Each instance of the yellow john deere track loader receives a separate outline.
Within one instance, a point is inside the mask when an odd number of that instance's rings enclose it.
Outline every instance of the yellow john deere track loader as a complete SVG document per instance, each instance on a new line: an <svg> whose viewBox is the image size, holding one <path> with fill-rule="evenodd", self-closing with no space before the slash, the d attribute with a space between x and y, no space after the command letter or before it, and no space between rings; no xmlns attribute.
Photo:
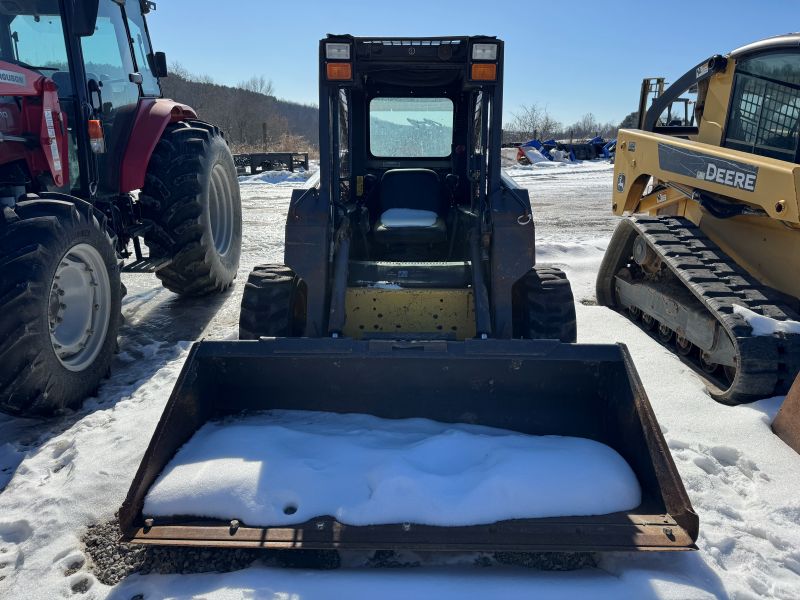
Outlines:
<svg viewBox="0 0 800 600"><path fill-rule="evenodd" d="M558 269L535 267L534 228L529 196L500 170L503 42L493 37L388 39L330 36L320 42L320 174L315 186L293 192L287 217L285 265L260 265L251 273L242 300L239 342L199 342L193 347L119 515L124 539L140 543L304 549L533 550L677 550L694 548L699 524L626 349L620 345L577 345L574 302L568 281ZM535 435L575 436L603 443L620 453L642 487L641 504L628 510L608 514L503 520L488 524L445 526L409 522L355 525L324 514L299 524L254 524L233 513L224 519L187 515L157 516L146 512L148 492L178 451L205 423L233 414L273 409L364 413L388 419L425 418L442 422L487 425ZM285 483L271 481L267 465L259 474L265 490Z"/></svg>
<svg viewBox="0 0 800 600"><path fill-rule="evenodd" d="M664 91L663 79L645 79L641 92L639 130L622 130L618 138L613 197L614 214L635 214L618 225L604 258L597 281L597 302L621 311L653 333L667 346L696 363L708 375L710 394L721 403L735 404L786 393L800 367L800 329L798 311L800 292L800 132L800 33L767 39L743 47L725 56L716 55L696 66ZM686 109L696 93L693 115ZM650 92L657 94L648 110Z"/></svg>

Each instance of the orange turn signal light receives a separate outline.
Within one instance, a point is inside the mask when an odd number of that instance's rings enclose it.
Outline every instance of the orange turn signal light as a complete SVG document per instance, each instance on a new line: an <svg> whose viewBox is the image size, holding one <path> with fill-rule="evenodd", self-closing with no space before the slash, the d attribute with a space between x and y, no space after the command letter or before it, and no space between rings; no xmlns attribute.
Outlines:
<svg viewBox="0 0 800 600"><path fill-rule="evenodd" d="M496 63L474 63L471 68L471 79L481 81L495 81L497 78L497 67Z"/></svg>
<svg viewBox="0 0 800 600"><path fill-rule="evenodd" d="M88 130L91 149L92 149L94 153L105 153L105 143L103 130L101 121L93 119L88 121Z"/></svg>
<svg viewBox="0 0 800 600"><path fill-rule="evenodd" d="M352 80L352 64L348 62L330 62L326 64L326 74L328 80Z"/></svg>

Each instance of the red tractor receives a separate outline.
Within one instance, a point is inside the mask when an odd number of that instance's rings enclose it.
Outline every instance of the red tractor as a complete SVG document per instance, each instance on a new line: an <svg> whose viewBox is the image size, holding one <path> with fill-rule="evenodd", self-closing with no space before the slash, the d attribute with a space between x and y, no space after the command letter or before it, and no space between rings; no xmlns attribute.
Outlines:
<svg viewBox="0 0 800 600"><path fill-rule="evenodd" d="M238 268L241 243L241 202L233 158L219 129L198 119L191 107L161 97L159 78L167 75L165 54L152 52L145 16L155 5L143 0L13 0L0 2L0 302L0 410L14 414L50 414L79 405L109 371L121 317L122 284L119 271L154 271L165 287L181 295L200 295L224 290L231 285ZM142 239L150 251L143 256Z"/></svg>

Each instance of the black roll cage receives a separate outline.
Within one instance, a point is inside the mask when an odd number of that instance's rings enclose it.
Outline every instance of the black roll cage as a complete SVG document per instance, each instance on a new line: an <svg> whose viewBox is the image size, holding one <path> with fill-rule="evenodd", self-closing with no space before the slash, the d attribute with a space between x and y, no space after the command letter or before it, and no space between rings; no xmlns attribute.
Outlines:
<svg viewBox="0 0 800 600"><path fill-rule="evenodd" d="M320 192L328 203L338 198L341 149L338 144L339 112L336 108L340 90L357 90L364 93L363 109L368 111L370 101L376 97L449 97L454 103L454 145L458 145L456 130L458 122L467 122L465 146L474 138L474 120L461 112L472 103L458 102L458 97L466 93L480 94L482 105L481 160L470 157L466 175L476 184L480 205L485 206L487 196L499 191L501 183L501 161L499 152L487 152L491 148L500 148L502 129L503 42L495 37L482 36L406 38L360 38L348 35L330 35L320 41L319 54L320 158ZM349 190L357 189L356 177L372 169L420 166L438 164L445 168L452 163L452 156L430 158L374 157L370 155L368 118L362 127L353 123L353 106L348 111L348 154L351 161L348 178ZM350 44L353 78L348 81L328 81L326 72L326 46L329 42ZM471 81L470 76L472 61L472 46L477 43L497 44L497 76L495 81ZM459 48L448 53L438 50L443 47ZM353 153L355 147L364 148L364 153ZM382 83L371 83L376 78L383 79ZM380 93L374 93L375 85L380 86ZM461 82L457 90L452 82Z"/></svg>

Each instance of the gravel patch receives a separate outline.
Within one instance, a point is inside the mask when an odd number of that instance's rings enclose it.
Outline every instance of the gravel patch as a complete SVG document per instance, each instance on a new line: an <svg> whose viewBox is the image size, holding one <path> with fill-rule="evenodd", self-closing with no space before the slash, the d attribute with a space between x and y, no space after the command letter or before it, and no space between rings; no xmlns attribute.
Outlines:
<svg viewBox="0 0 800 600"><path fill-rule="evenodd" d="M309 569L335 569L341 567L341 558L337 551L240 549L167 547L120 543L119 521L116 518L101 524L90 526L82 538L89 561L88 568L98 581L107 585L115 585L133 573L184 574L211 572L229 572L243 569L257 562L264 566ZM504 565L542 570L567 571L593 567L597 564L595 555L590 553L474 553L462 561L480 567L490 567ZM371 568L412 568L450 563L442 553L409 554L385 550L369 553L357 554L348 561L348 565ZM68 568L73 573L83 567L83 562L77 562Z"/></svg>
<svg viewBox="0 0 800 600"><path fill-rule="evenodd" d="M244 549L228 550L157 547L123 543L119 542L120 533L118 521L114 520L90 527L83 538L87 553L91 561L91 571L99 581L107 585L114 585L132 573L194 573L210 571L226 572L245 568L259 558L256 550Z"/></svg>

